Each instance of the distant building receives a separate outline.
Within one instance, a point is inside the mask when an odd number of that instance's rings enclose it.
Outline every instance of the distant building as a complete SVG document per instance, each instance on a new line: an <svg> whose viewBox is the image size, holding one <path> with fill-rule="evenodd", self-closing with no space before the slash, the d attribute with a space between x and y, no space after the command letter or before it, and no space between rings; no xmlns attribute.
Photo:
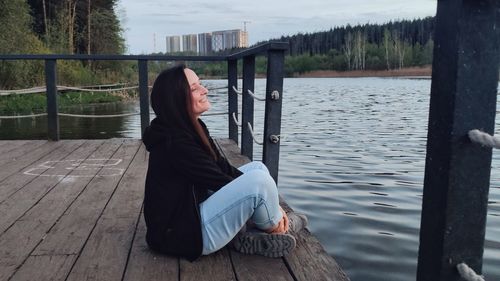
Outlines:
<svg viewBox="0 0 500 281"><path fill-rule="evenodd" d="M206 54L212 51L212 33L200 33L202 34L198 34L198 52L201 54Z"/></svg>
<svg viewBox="0 0 500 281"><path fill-rule="evenodd" d="M218 51L226 49L248 47L248 33L239 29L234 30L230 30L216 31L212 33L212 47L213 51Z"/></svg>
<svg viewBox="0 0 500 281"><path fill-rule="evenodd" d="M198 51L197 35L195 34L189 34L187 35L182 35L182 51L186 52L190 52L197 53Z"/></svg>
<svg viewBox="0 0 500 281"><path fill-rule="evenodd" d="M167 36L166 39L166 53L170 53L181 52L181 41L180 36Z"/></svg>
<svg viewBox="0 0 500 281"><path fill-rule="evenodd" d="M178 36L166 36L166 52L169 53L182 52L180 51L205 54L215 51L219 51L227 49L248 47L248 33L239 29L229 30L216 31L211 33L189 34Z"/></svg>

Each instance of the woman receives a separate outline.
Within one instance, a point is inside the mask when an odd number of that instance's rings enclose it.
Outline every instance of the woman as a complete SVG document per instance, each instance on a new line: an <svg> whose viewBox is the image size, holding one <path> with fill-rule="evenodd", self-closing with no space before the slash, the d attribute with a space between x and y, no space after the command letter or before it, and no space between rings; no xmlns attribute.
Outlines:
<svg viewBox="0 0 500 281"><path fill-rule="evenodd" d="M213 142L205 125L198 117L210 108L206 88L201 85L198 76L191 70L182 65L161 72L154 83L151 96L151 103L156 116L144 133L143 142L150 153L144 200L144 214L147 227L146 239L150 248L158 252L185 257L192 261L203 255L207 255L220 249L233 240L235 249L247 254L259 254L271 257L279 257L288 253L295 247L295 238L287 233L290 227L299 227L306 224L305 218L294 215L289 218L279 206L277 187L263 163L253 162L236 169L220 154ZM250 231L238 234L248 221L260 231Z"/></svg>

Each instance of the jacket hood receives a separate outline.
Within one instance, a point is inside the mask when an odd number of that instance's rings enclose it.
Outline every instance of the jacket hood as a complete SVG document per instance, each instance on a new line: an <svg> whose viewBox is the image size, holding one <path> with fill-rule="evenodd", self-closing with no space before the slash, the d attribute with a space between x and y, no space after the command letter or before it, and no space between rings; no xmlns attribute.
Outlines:
<svg viewBox="0 0 500 281"><path fill-rule="evenodd" d="M154 118L151 123L145 130L142 137L142 140L147 150L150 151L156 146L160 144L169 146L171 143L172 137L175 130L166 126L160 122L158 118Z"/></svg>
<svg viewBox="0 0 500 281"><path fill-rule="evenodd" d="M170 146L173 140L175 139L177 140L188 137L192 137L199 138L181 129L174 127L170 127L167 125L165 125L160 119L156 118L151 121L151 125L146 128L144 134L143 132L142 140L145 145L147 150L150 151L158 144ZM210 135L207 128L205 123L199 118L198 121L201 125L207 136L211 136Z"/></svg>

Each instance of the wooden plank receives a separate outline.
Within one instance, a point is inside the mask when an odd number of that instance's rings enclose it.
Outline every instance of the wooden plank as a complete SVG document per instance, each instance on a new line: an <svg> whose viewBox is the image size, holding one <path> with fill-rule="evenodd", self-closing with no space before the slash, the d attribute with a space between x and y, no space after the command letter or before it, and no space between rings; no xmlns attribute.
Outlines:
<svg viewBox="0 0 500 281"><path fill-rule="evenodd" d="M136 221L132 218L101 218L91 235L81 254L76 261L66 280L105 280L110 281L117 280L121 280L124 272L136 225Z"/></svg>
<svg viewBox="0 0 500 281"><path fill-rule="evenodd" d="M228 281L233 280L237 280L233 271L231 262L229 252L225 247L218 252L205 256L200 257L197 261L191 262L185 259L180 259L180 281L193 281L202 280L211 281L226 280ZM239 280L245 280L244 278Z"/></svg>
<svg viewBox="0 0 500 281"><path fill-rule="evenodd" d="M41 221L19 221L0 237L0 280L7 280L23 262L25 258L40 240L47 229L47 225Z"/></svg>
<svg viewBox="0 0 500 281"><path fill-rule="evenodd" d="M24 174L26 172L31 168L36 167L47 161L54 161L62 159L75 150L78 146L82 145L84 141L62 141L58 142L49 142L43 146L36 149L29 154L29 156L20 158L15 161L13 161L7 165L2 166L0 170L0 203L4 201L13 194L35 179L36 176ZM42 169L37 171L41 173Z"/></svg>
<svg viewBox="0 0 500 281"><path fill-rule="evenodd" d="M85 189L57 222L37 248L33 251L32 255L61 255L78 254L87 240L98 219L116 188L118 183L121 179L123 175L106 176L115 172L103 169L99 171L97 175L88 185ZM130 164L139 147L138 140L126 140L110 158L113 159L121 159L122 161L115 166L109 166L116 170L126 169Z"/></svg>
<svg viewBox="0 0 500 281"><path fill-rule="evenodd" d="M215 143L218 145L219 149L223 155L227 158L230 163L236 167L239 167L245 164L250 162L250 159L248 157L241 155L239 149L237 145L233 140L227 139L214 139Z"/></svg>
<svg viewBox="0 0 500 281"><path fill-rule="evenodd" d="M47 232L59 218L75 198L87 184L95 175L97 171L91 169L89 177L79 177L70 181L61 181L62 176L55 180L51 177L42 178L46 183L50 183L56 185L44 194L35 192L30 194L29 192L19 193L26 196L13 199L19 199L18 203L20 207L12 206L12 211L13 215L8 214L8 222L24 212L26 212L23 216L9 227L5 233L0 236L0 256L3 260L0 264L0 277L8 277L15 273L15 271L24 261L43 238ZM98 154L105 155L110 155L109 151L118 148L110 142L107 146L101 147L101 150L96 150L104 141L92 141L81 147L71 154L71 159L85 159L89 157L94 157ZM81 175L81 171L77 169L68 169L61 167L59 173L67 173L71 170L71 175ZM79 163L77 167L87 165L84 161ZM30 204L37 203L31 209ZM37 199L40 197L39 201L33 201ZM67 176L65 179L72 178Z"/></svg>
<svg viewBox="0 0 500 281"><path fill-rule="evenodd" d="M141 145L130 166L124 176L124 177L120 182L117 190L111 199L104 212L102 217L117 218L132 218L137 219L143 203L145 179L147 171L149 155L143 145Z"/></svg>
<svg viewBox="0 0 500 281"><path fill-rule="evenodd" d="M77 255L85 243L95 223L121 176L120 173L114 176L110 176L110 167L115 167L112 169L125 169L129 164L138 147L137 141L125 140L123 146L121 140L109 140L107 144L96 151L91 159L111 159L110 161L100 162L103 164L117 163L116 159L125 156L129 153L133 155L119 163L122 165L110 166L102 166L96 172L96 177L87 180L86 188L65 212L64 215L57 219L57 222L43 238L41 242L31 254L27 261L20 267L19 271L15 273L14 278L19 274L27 274L31 272L44 271L43 277L47 280L64 280L69 272L76 259ZM41 268L37 267L41 264L29 261L40 256L54 258L55 262L45 262ZM72 257L63 261L60 257ZM100 208L96 202L100 202Z"/></svg>
<svg viewBox="0 0 500 281"><path fill-rule="evenodd" d="M64 280L73 263L76 259L76 255L57 255L53 256L44 255L40 256L30 256L23 265L9 281L30 281L34 280L41 281L47 281Z"/></svg>
<svg viewBox="0 0 500 281"><path fill-rule="evenodd" d="M326 252L318 240L306 229L301 231L298 235L294 235L296 238L297 246L291 254L284 257L289 267L292 271L297 280L316 280L347 281L349 279L334 259L329 255Z"/></svg>
<svg viewBox="0 0 500 281"><path fill-rule="evenodd" d="M30 141L26 140L16 141L4 141L0 142L0 167L4 163L9 162L9 159L25 154L27 149L31 150L42 144L46 143L48 141L32 140Z"/></svg>
<svg viewBox="0 0 500 281"><path fill-rule="evenodd" d="M108 140L104 141L97 141L95 144L97 149L84 160L78 164L77 168L73 170L53 188L24 215L20 218L23 220L41 220L49 223L53 223L60 219L63 214L83 191L88 187L90 183L100 171L100 167L96 169L89 166L97 162L92 159L109 159L121 145L121 140Z"/></svg>
<svg viewBox="0 0 500 281"><path fill-rule="evenodd" d="M149 249L145 240L146 232L146 227L143 215L141 215L137 229L129 259L126 268L124 279L124 281L148 281L152 280L177 281L179 276L179 258L157 254L153 252Z"/></svg>
<svg viewBox="0 0 500 281"><path fill-rule="evenodd" d="M231 260L238 280L253 281L289 281L294 280L287 268L282 258L271 258L255 255L250 255L242 254L233 250L230 250Z"/></svg>
<svg viewBox="0 0 500 281"><path fill-rule="evenodd" d="M55 165L55 169L41 169L45 171L40 176L36 176L35 179L25 186L20 190L0 204L0 233L4 232L9 227L26 212L31 208L63 179L71 171L60 165ZM101 142L87 141L84 145L80 147L63 159L64 160L69 160L86 158L91 153L101 144Z"/></svg>
<svg viewBox="0 0 500 281"><path fill-rule="evenodd" d="M10 151L18 148L24 144L28 143L30 141L26 140L0 140L0 153L3 154Z"/></svg>
<svg viewBox="0 0 500 281"><path fill-rule="evenodd" d="M142 144L125 174L98 222L70 273L67 280L85 280L92 279L113 281L111 280L121 280L125 271L125 268L137 226L143 199L144 187L144 180L147 169L147 155Z"/></svg>

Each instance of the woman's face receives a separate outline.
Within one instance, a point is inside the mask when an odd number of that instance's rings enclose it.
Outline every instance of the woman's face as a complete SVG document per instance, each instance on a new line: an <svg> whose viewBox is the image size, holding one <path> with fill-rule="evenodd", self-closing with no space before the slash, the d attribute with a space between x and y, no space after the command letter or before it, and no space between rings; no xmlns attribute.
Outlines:
<svg viewBox="0 0 500 281"><path fill-rule="evenodd" d="M199 78L194 71L188 68L185 68L184 71L190 87L191 93L192 107L192 111L197 118L204 112L210 109L211 106L207 96L208 90L200 84Z"/></svg>

